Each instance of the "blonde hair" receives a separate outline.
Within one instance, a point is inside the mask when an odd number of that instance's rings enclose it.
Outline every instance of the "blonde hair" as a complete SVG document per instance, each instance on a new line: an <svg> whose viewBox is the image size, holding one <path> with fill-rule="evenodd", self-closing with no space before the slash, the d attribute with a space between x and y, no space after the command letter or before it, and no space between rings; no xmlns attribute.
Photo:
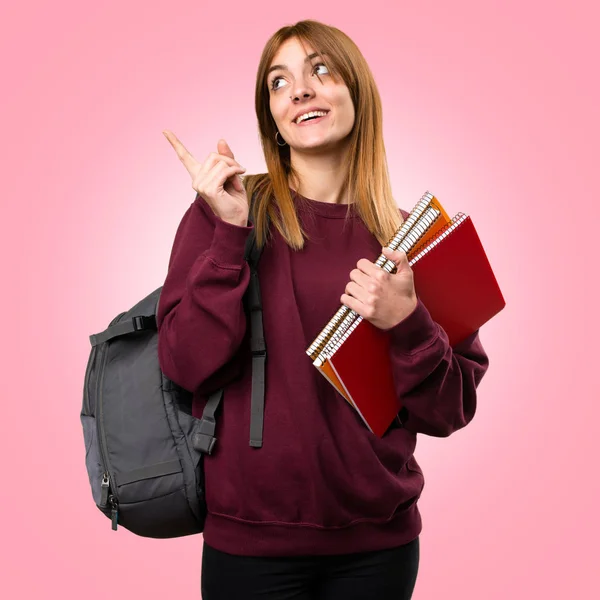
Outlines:
<svg viewBox="0 0 600 600"><path fill-rule="evenodd" d="M340 192L340 197L346 192L367 229L385 246L403 221L392 195L383 140L381 99L372 74L365 59L356 45L348 36L338 29L313 20L304 20L292 25L283 27L273 34L264 47L258 68L255 92L255 106L259 127L259 133L268 172L244 177L243 181L249 198L255 195L251 217L255 225L258 245L262 246L267 242L268 228L267 215L287 243L296 250L303 248L306 235L298 220L289 186L290 179L297 180L298 175L291 165L289 146L279 146L275 138L277 127L271 114L267 76L272 60L282 44L293 37L313 47L335 81L342 80L349 89L355 112L355 121L350 137L346 162L347 177Z"/></svg>

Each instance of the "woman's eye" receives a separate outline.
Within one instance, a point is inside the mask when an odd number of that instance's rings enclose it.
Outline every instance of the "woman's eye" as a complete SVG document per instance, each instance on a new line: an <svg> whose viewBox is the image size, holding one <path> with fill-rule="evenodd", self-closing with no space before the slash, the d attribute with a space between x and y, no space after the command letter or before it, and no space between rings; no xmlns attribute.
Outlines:
<svg viewBox="0 0 600 600"><path fill-rule="evenodd" d="M319 67L324 67L322 68L326 70L323 72L327 73L329 71L324 63L319 63L315 65L314 66L313 72L314 71Z"/></svg>
<svg viewBox="0 0 600 600"><path fill-rule="evenodd" d="M328 70L325 64L323 63L318 63L313 66L313 73L314 73L320 68L324 69L321 74L327 74ZM280 86L276 85L278 81L284 79L281 77L275 77L272 81L270 86L272 90L277 90Z"/></svg>
<svg viewBox="0 0 600 600"><path fill-rule="evenodd" d="M277 77L276 78L275 77L271 83L271 89L275 90L278 89L278 86L276 86L276 82L283 78Z"/></svg>

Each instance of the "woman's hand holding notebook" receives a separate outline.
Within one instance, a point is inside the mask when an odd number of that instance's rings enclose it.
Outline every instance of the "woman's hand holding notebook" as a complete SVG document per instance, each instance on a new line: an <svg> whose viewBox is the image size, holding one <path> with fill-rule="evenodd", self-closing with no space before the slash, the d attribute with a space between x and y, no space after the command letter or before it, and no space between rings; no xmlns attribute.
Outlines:
<svg viewBox="0 0 600 600"><path fill-rule="evenodd" d="M470 217L459 212L452 220L434 196L427 192L422 198L387 245L390 249L405 252L413 275L416 294L431 314L432 319L444 329L452 347L473 333L504 308L505 302L477 233ZM381 437L387 430L401 408L400 399L396 397L389 353L389 333L361 316L349 306L343 304L306 351L315 366L355 409L372 432ZM374 264L392 274L397 271L394 261L382 253Z"/></svg>

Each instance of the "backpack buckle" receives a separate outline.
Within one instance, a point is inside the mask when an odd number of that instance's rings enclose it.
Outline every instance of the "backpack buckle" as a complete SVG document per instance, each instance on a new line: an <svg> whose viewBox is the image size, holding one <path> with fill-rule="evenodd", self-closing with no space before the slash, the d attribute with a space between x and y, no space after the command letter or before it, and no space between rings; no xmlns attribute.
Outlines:
<svg viewBox="0 0 600 600"><path fill-rule="evenodd" d="M139 315L132 318L134 331L137 331L156 328L156 321L154 316L150 316Z"/></svg>
<svg viewBox="0 0 600 600"><path fill-rule="evenodd" d="M206 454L211 454L216 442L215 431L216 424L214 419L210 417L204 417L200 419L198 426L198 431L195 432L193 436L193 445L195 449Z"/></svg>
<svg viewBox="0 0 600 600"><path fill-rule="evenodd" d="M216 442L216 437L206 434L198 432L193 437L193 445L195 449L205 454L211 454L213 449Z"/></svg>

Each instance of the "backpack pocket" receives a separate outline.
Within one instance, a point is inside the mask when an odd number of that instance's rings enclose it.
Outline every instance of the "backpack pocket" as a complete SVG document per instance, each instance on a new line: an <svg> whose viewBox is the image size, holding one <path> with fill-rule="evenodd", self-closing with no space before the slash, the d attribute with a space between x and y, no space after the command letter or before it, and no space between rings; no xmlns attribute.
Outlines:
<svg viewBox="0 0 600 600"><path fill-rule="evenodd" d="M155 497L148 500L137 502L119 502L119 518L126 524L126 528L134 534L152 538L168 538L185 536L203 532L204 515L200 518L192 512L184 487L162 496Z"/></svg>

